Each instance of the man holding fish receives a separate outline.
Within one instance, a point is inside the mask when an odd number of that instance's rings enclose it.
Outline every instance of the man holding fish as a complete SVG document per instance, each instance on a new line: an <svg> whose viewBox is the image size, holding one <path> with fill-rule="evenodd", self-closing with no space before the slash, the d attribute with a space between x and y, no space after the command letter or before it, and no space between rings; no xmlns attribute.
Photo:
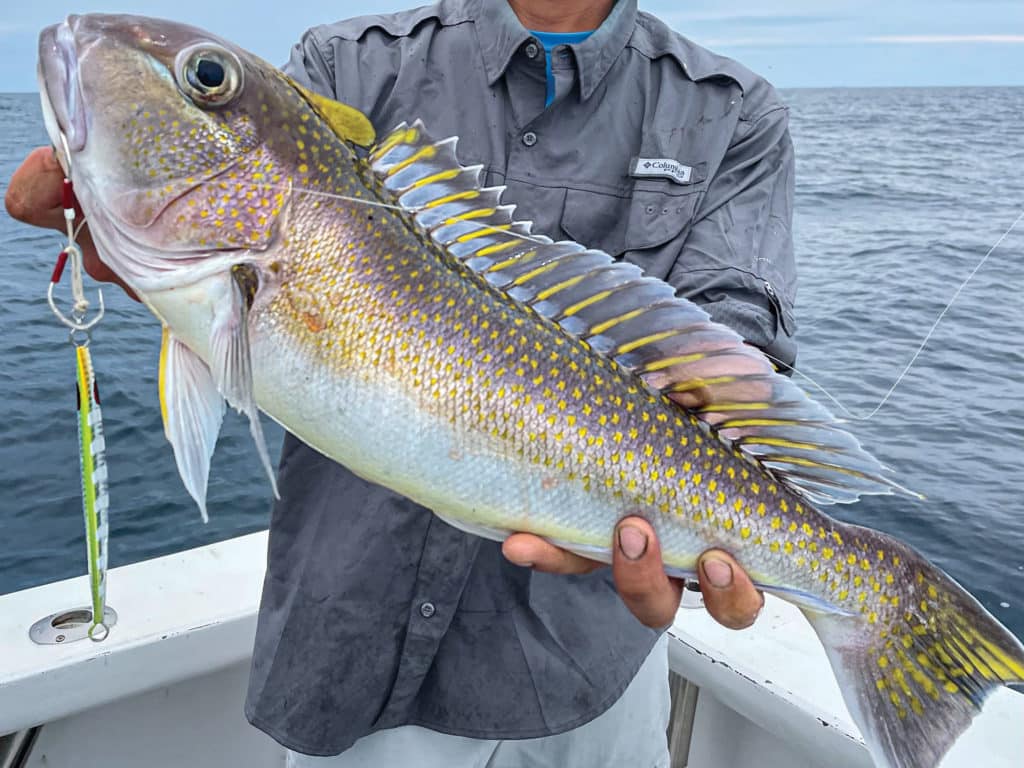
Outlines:
<svg viewBox="0 0 1024 768"><path fill-rule="evenodd" d="M361 479L289 434L283 449L247 710L250 721L289 748L295 766L449 765L666 766L667 662L660 630L673 621L682 584L665 576L657 537L645 519L627 516L617 527L611 570L530 534L514 534L500 544L457 531L405 498ZM483 165L486 184L507 186L504 202L518 205L516 218L534 220L534 231L600 248L667 281L784 365L794 362L792 303L795 285L791 235L793 159L785 109L770 85L740 66L697 47L636 7L635 0L445 0L438 5L388 16L363 17L309 30L293 51L286 70L301 86L364 111L381 136L396 124L421 118L434 136L459 135L459 161ZM753 623L763 599L731 556L715 549L704 554L697 568L707 608L722 624L739 629ZM6 202L12 215L29 223L63 229L60 169L49 148L33 151L11 180ZM86 227L80 240L93 278L126 284L99 259Z"/></svg>

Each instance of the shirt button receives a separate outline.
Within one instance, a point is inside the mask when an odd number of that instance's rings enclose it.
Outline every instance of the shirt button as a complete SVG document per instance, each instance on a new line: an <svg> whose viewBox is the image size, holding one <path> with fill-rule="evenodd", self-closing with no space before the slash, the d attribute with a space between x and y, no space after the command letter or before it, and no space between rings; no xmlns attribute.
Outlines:
<svg viewBox="0 0 1024 768"><path fill-rule="evenodd" d="M522 138L522 142L528 147L534 146L537 142L538 138L535 132L530 131L523 134Z"/></svg>
<svg viewBox="0 0 1024 768"><path fill-rule="evenodd" d="M525 47L524 51L527 56L532 59L537 57L539 53L539 48L536 43L530 42Z"/></svg>
<svg viewBox="0 0 1024 768"><path fill-rule="evenodd" d="M431 618L435 614L436 610L435 605L431 602L428 601L421 604L419 610L421 614L425 618Z"/></svg>

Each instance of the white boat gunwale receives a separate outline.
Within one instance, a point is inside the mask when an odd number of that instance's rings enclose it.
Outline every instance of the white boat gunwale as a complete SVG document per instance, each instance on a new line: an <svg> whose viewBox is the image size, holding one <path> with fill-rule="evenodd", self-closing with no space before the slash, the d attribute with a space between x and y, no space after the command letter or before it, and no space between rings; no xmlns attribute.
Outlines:
<svg viewBox="0 0 1024 768"><path fill-rule="evenodd" d="M225 717L225 738L244 744L249 765L283 765L283 750L243 721L242 703L265 567L267 535L264 531L110 570L107 593L120 618L107 641L38 645L29 640L28 629L40 617L80 605L88 594L87 577L83 576L0 596L0 766L5 737L45 724L25 766L40 765L33 755L74 749L85 728L106 746L94 764L114 768L134 764L133 733L143 732L147 706L181 718ZM738 633L718 626L703 609L681 608L670 634L669 658L672 671L698 688L686 715L686 755L674 755L674 764L699 768L710 765L871 768L871 761L843 701L822 647L798 608L770 596L755 627ZM984 711L941 764L946 768L1017 768L1024 763L1024 746L1018 729L1024 720L1024 695L1004 688L990 698ZM197 755L176 754L172 765L187 757L193 766L223 765L223 753L196 745ZM217 699L216 715L194 701L195 697ZM186 722L167 725L179 735Z"/></svg>

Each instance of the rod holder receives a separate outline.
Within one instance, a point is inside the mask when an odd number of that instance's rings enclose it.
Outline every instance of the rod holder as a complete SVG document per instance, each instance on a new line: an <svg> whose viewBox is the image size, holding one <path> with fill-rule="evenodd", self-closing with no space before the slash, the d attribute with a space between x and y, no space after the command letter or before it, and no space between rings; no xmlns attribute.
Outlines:
<svg viewBox="0 0 1024 768"><path fill-rule="evenodd" d="M91 607L84 606L55 613L41 619L33 624L29 630L30 639L35 643L41 645L61 645L86 639L103 640L117 621L116 611L107 605L104 609L103 626L99 626L90 638L89 630L93 625Z"/></svg>

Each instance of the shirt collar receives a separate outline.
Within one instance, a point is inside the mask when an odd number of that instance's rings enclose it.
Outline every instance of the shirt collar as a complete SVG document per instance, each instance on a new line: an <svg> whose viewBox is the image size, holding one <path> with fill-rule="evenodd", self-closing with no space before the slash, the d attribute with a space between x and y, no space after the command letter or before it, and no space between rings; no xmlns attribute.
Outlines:
<svg viewBox="0 0 1024 768"><path fill-rule="evenodd" d="M583 42L571 45L578 63L582 98L586 99L592 94L620 54L632 34L637 14L637 0L617 0L605 21ZM514 54L532 35L524 28L506 0L476 0L475 26L480 44L489 84L493 85L505 72Z"/></svg>

